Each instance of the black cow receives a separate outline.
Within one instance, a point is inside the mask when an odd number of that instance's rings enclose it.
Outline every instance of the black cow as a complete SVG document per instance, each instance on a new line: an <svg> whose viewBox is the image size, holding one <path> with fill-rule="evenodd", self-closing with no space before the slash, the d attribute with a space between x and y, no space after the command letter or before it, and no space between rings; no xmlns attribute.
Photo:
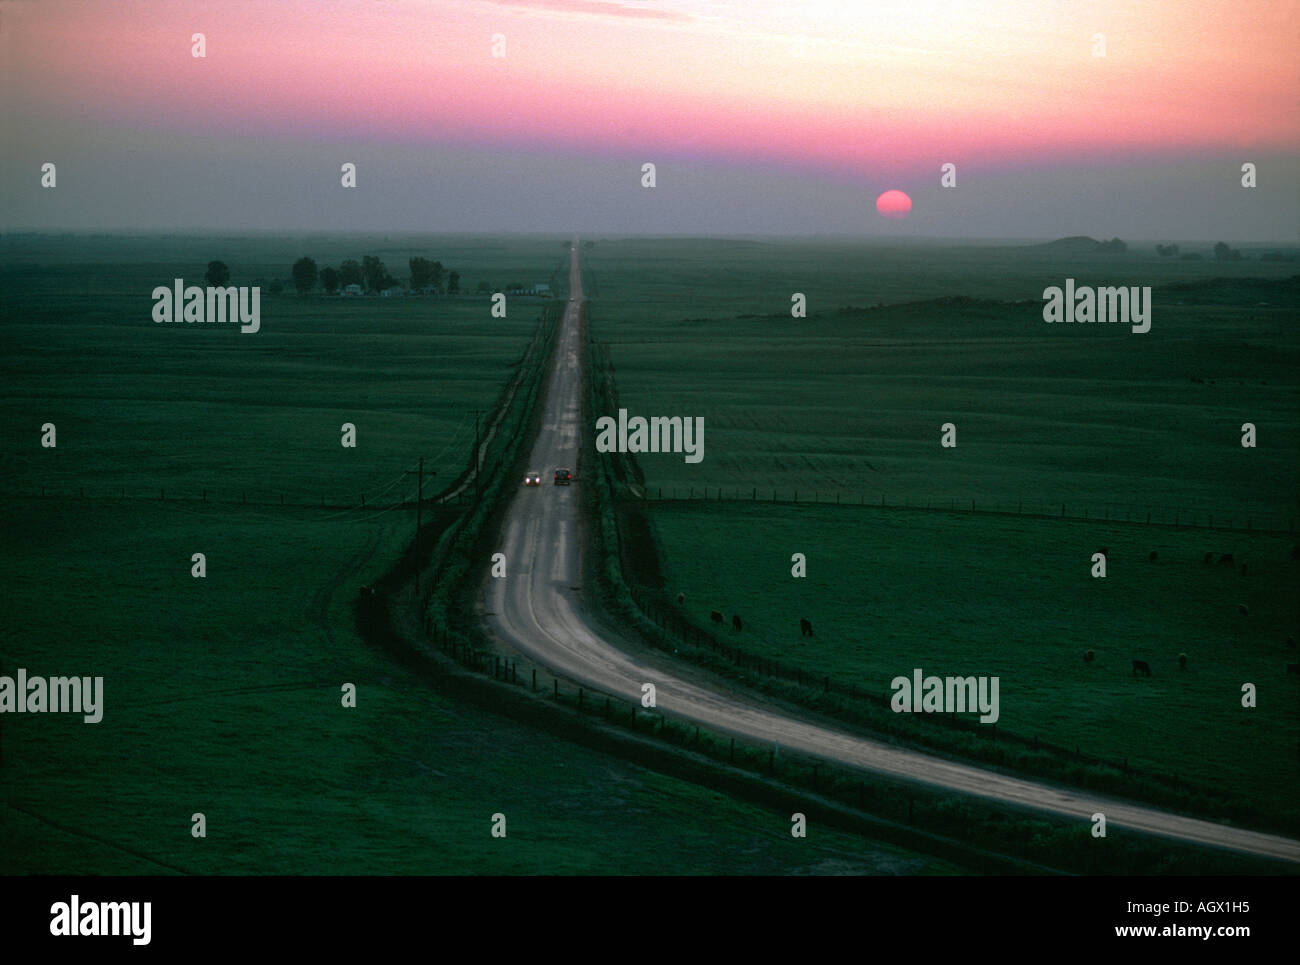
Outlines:
<svg viewBox="0 0 1300 965"><path fill-rule="evenodd" d="M736 631L741 631L743 628L741 618L737 615L733 615L732 621L733 629Z"/></svg>
<svg viewBox="0 0 1300 965"><path fill-rule="evenodd" d="M1249 617L1249 609L1247 605L1243 604L1238 604L1237 609L1240 615L1244 617Z"/></svg>
<svg viewBox="0 0 1300 965"><path fill-rule="evenodd" d="M801 636L810 637L814 635L812 626L809 620L801 618L800 622Z"/></svg>
<svg viewBox="0 0 1300 965"><path fill-rule="evenodd" d="M684 605L684 593L679 593L676 599L678 606Z"/></svg>
<svg viewBox="0 0 1300 965"><path fill-rule="evenodd" d="M724 622L723 615L717 610L711 612L710 618L713 623L721 624Z"/></svg>
<svg viewBox="0 0 1300 965"><path fill-rule="evenodd" d="M1091 649L1084 652L1083 659L1085 663L1092 663L1095 659L1095 652Z"/></svg>
<svg viewBox="0 0 1300 965"><path fill-rule="evenodd" d="M1108 558L1109 550L1107 546L1101 546L1096 552Z"/></svg>
<svg viewBox="0 0 1300 965"><path fill-rule="evenodd" d="M1240 567L1240 575L1246 575L1248 571L1247 564L1243 563Z"/></svg>
<svg viewBox="0 0 1300 965"><path fill-rule="evenodd" d="M1152 563L1156 563L1158 559L1158 552L1153 550L1149 555L1149 561Z"/></svg>
<svg viewBox="0 0 1300 965"><path fill-rule="evenodd" d="M1178 662L1181 670L1186 670L1187 664L1187 655L1183 653L1179 655Z"/></svg>
<svg viewBox="0 0 1300 965"><path fill-rule="evenodd" d="M1136 659L1132 661L1133 675L1143 675L1147 677L1152 677L1152 672L1149 665L1146 661Z"/></svg>
<svg viewBox="0 0 1300 965"><path fill-rule="evenodd" d="M1213 563L1214 557L1214 552L1207 552L1204 556L1203 561L1205 564L1209 564Z"/></svg>

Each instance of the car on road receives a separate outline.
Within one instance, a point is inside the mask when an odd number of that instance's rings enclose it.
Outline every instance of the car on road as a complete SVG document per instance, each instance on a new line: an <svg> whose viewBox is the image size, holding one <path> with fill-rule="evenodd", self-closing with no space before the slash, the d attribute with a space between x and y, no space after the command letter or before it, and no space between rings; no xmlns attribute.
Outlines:
<svg viewBox="0 0 1300 965"><path fill-rule="evenodd" d="M530 470L526 473L524 482L525 486L540 486L542 481L542 475L539 471Z"/></svg>
<svg viewBox="0 0 1300 965"><path fill-rule="evenodd" d="M554 476L554 485L569 485L572 480L572 475L569 469L556 469Z"/></svg>

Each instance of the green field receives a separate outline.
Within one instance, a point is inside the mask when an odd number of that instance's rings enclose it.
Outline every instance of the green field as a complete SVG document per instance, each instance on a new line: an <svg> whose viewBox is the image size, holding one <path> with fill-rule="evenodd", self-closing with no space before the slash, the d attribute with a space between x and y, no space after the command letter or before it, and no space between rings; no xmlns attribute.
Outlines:
<svg viewBox="0 0 1300 965"><path fill-rule="evenodd" d="M5 715L0 730L6 808L0 808L0 869L7 873L375 873L918 873L955 871L949 864L827 830L800 842L789 835L789 819L442 698L359 640L351 617L355 584L408 535L407 521L392 513L378 520L325 522L305 508L281 513L177 503L99 506L89 527L53 502L28 499L8 505L4 570L11 618L3 647L4 670L105 676L105 717L92 726L71 715ZM209 577L193 581L182 562L193 545L209 548ZM207 839L192 839L189 819L197 811L208 819ZM341 683L357 684L357 708L341 707ZM491 815L506 814L507 839L490 837Z"/></svg>
<svg viewBox="0 0 1300 965"><path fill-rule="evenodd" d="M104 676L104 718L93 726L72 715L4 715L0 720L0 873L869 873L956 873L951 864L844 833L814 828L806 841L791 838L789 817L564 741L440 695L361 640L354 615L355 588L387 571L412 537L414 478L405 474L423 454L436 492L469 462L475 408L486 414L511 375L541 310L537 299L512 300L507 320L490 320L485 299L264 297L260 333L159 326L150 321L150 290L178 275L196 283L210 258L227 259L236 285L283 276L302 253L329 263L378 251L398 274L411 254L440 258L474 286L480 276L527 283L544 280L565 255L558 240L417 239L407 247L380 239L98 238L4 239L3 363L0 576L6 587L0 673ZM358 448L339 446L343 421L357 424ZM58 447L40 448L40 425L57 425ZM358 685L358 707L341 707L342 683ZM495 812L508 817L505 841L488 833ZM189 575L195 551L207 555L206 578ZM195 811L207 817L207 839L190 836Z"/></svg>
<svg viewBox="0 0 1300 965"><path fill-rule="evenodd" d="M1184 278L1190 264L1206 275L1285 277L1295 266L1246 262L1207 266L1135 256L1107 262L1055 258L1049 266L995 249L966 249L948 259L921 247L907 257L867 247L853 249L860 278L854 287L848 254L829 257L824 274L799 264L805 248L715 243L716 257L687 246L670 267L671 244L664 242L657 260L598 243L587 256L605 292L591 304L592 338L609 345L622 404L631 415L700 416L705 422L705 459L688 465L681 455L643 454L637 459L650 491L698 495L707 487L792 496L880 501L1066 504L1082 514L1176 508L1228 517L1267 516L1284 527L1295 518L1300 479L1300 335L1295 328L1300 286L1208 290L1156 291L1151 332L1135 336L1124 326L1047 326L1041 319L1043 285L1074 276L1082 284L1158 284ZM917 303L841 312L841 306L875 304L874 273L896 269L888 292ZM734 295L693 301L713 264ZM789 318L791 290L807 290L810 318ZM1257 426L1258 448L1241 448L1241 424ZM957 448L940 447L941 425L956 425ZM960 301L961 296L1002 299L997 302ZM652 295L645 278L660 279Z"/></svg>
<svg viewBox="0 0 1300 965"><path fill-rule="evenodd" d="M686 613L705 626L711 609L744 615L744 631L726 634L749 652L800 670L819 685L823 677L879 695L890 694L890 680L920 667L927 674L987 675L1000 677L1000 731L1084 751L1105 760L1226 790L1239 787L1245 797L1273 810L1294 810L1300 719L1296 680L1284 674L1284 663L1296 656L1284 646L1299 617L1294 589L1300 564L1289 559L1290 540L1276 536L1218 534L1072 521L865 508L696 504L655 509L652 517L664 557L669 593L687 592ZM1249 574L1201 561L1208 545L1249 562ZM1092 579L1090 557L1100 537L1110 549L1106 579ZM1240 685L1248 680L1258 687L1258 707L1242 709ZM1131 675L1131 659L1145 659L1154 670L1150 680ZM791 554L807 556L807 578L791 577ZM800 636L799 618L812 619L815 637ZM1088 648L1097 654L1091 666L1081 660ZM1237 603L1248 605L1249 617L1239 616ZM1178 669L1182 652L1188 656L1187 671Z"/></svg>
<svg viewBox="0 0 1300 965"><path fill-rule="evenodd" d="M591 308L591 337L607 348L622 406L632 415L703 416L706 458L694 466L675 453L636 456L644 482L628 495L646 510L659 545L664 590L686 593L688 616L704 626L712 609L744 615L745 630L735 639L751 653L883 694L892 678L921 666L927 673L1001 676L1002 729L1224 791L1276 814L1294 810L1300 718L1294 678L1283 675L1300 618L1292 550L1300 489L1300 292L1292 264L1173 262L1140 253L1070 257L1043 249L846 246L599 241L587 257L598 282ZM1081 284L1153 286L1152 332L1134 336L1126 326L1047 326L1041 319L1041 289L1071 276ZM1249 571L1201 563L1205 552L1232 553ZM1091 553L1110 546L1107 579L1090 577ZM808 294L810 318L789 318L790 292ZM1242 709L1239 688L1248 680L1259 687L1259 707ZM808 579L790 577L794 552L808 556ZM944 422L957 425L957 448L939 445ZM1257 448L1240 445L1245 421L1257 427ZM1149 660L1151 680L1131 676L1134 658ZM1213 524L1217 530L1145 525L1148 513L1155 523ZM798 635L804 615L815 623L815 640ZM790 506L798 500L865 505Z"/></svg>

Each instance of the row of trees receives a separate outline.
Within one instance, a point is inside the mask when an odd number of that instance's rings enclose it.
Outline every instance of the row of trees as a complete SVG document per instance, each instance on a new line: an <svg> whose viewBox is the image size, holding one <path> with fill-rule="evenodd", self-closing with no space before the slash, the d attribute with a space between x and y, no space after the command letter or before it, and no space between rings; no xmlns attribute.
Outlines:
<svg viewBox="0 0 1300 965"><path fill-rule="evenodd" d="M1235 261L1244 260L1240 250L1232 248L1224 242L1219 242L1214 245L1213 252L1215 259L1221 261ZM1163 257L1172 257L1179 256L1180 249L1177 244L1164 245L1156 244L1156 252ZM1201 256L1195 253L1181 255L1183 260L1199 260Z"/></svg>
<svg viewBox="0 0 1300 965"><path fill-rule="evenodd" d="M350 285L360 285L366 292L379 292L396 286L397 282L378 256L365 255L360 262L350 259L343 261L339 267L328 266L318 271L317 263L309 257L300 258L292 266L292 279L295 287L301 294L313 290L318 281L327 294L333 295ZM434 261L421 257L414 257L408 261L410 288L419 290L430 287L441 291L444 278L444 267L440 261ZM455 295L460 293L460 277L458 272L452 271L446 273L446 293Z"/></svg>
<svg viewBox="0 0 1300 965"><path fill-rule="evenodd" d="M394 286L396 281L377 256L364 256L361 262L352 259L346 260L337 268L330 266L320 269L312 258L302 257L292 267L292 282L299 293L305 293L315 288L318 282L327 294L333 295L350 284L360 284L364 290L378 292ZM441 291L445 278L447 294L460 294L460 274L454 271L446 272L441 262L419 257L409 259L410 288L418 290L431 286ZM225 287L230 281L230 270L224 262L215 260L208 263L204 281L211 287ZM283 283L274 279L267 286L270 294L279 294L283 289ZM486 281L480 281L476 290L478 294L488 294L493 290ZM507 292L524 291L522 283L515 282L506 287Z"/></svg>

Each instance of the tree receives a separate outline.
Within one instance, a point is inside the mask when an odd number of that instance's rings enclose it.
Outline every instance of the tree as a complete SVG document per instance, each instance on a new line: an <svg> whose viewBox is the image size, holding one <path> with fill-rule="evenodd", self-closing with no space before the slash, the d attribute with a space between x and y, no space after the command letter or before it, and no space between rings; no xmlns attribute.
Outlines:
<svg viewBox="0 0 1300 965"><path fill-rule="evenodd" d="M1177 244L1163 245L1157 244L1156 249L1159 255L1163 257L1170 257L1179 255L1179 247Z"/></svg>
<svg viewBox="0 0 1300 965"><path fill-rule="evenodd" d="M222 287L226 285L230 277L230 272L228 266L223 262L214 260L208 263L205 279L208 285L214 287Z"/></svg>
<svg viewBox="0 0 1300 965"><path fill-rule="evenodd" d="M449 273L448 284L448 294L459 294L459 281L460 277L458 272L453 271Z"/></svg>
<svg viewBox="0 0 1300 965"><path fill-rule="evenodd" d="M340 271L331 266L328 266L320 271L320 280L327 294L332 295L336 294L340 286Z"/></svg>
<svg viewBox="0 0 1300 965"><path fill-rule="evenodd" d="M411 288L418 290L430 284L432 263L428 259L421 257L412 257L408 262Z"/></svg>
<svg viewBox="0 0 1300 965"><path fill-rule="evenodd" d="M476 292L479 294L488 294L490 291L490 285L485 281L480 281L477 287Z"/></svg>
<svg viewBox="0 0 1300 965"><path fill-rule="evenodd" d="M1127 249L1127 244L1117 237L1110 240L1099 243L1098 250L1102 252L1117 253L1124 253Z"/></svg>
<svg viewBox="0 0 1300 965"><path fill-rule="evenodd" d="M340 285L345 287L354 284L360 285L363 281L362 267L355 259L347 259L341 265L339 271L339 279Z"/></svg>
<svg viewBox="0 0 1300 965"><path fill-rule="evenodd" d="M293 284L300 294L304 294L316 285L318 273L317 265L314 260L309 257L303 257L294 263L292 270L292 276Z"/></svg>
<svg viewBox="0 0 1300 965"><path fill-rule="evenodd" d="M1219 242L1214 245L1214 257L1218 260L1228 260L1231 248L1224 242Z"/></svg>
<svg viewBox="0 0 1300 965"><path fill-rule="evenodd" d="M388 273L380 258L370 255L363 256L361 268L365 287L369 290L376 291L381 289L381 283L388 277Z"/></svg>

